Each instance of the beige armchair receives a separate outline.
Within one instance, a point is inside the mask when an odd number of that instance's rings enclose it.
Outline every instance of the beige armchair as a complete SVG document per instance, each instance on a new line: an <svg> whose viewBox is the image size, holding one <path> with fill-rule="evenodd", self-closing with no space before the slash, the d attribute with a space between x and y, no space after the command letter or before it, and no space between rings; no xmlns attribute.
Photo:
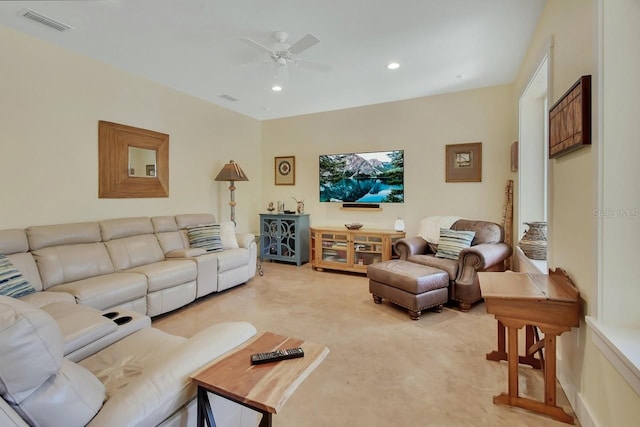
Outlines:
<svg viewBox="0 0 640 427"><path fill-rule="evenodd" d="M429 243L422 237L418 236L398 240L394 246L401 259L439 269L448 273L450 285L449 290L449 299L457 302L460 311L468 311L475 302L481 300L481 296L477 272L488 271L504 271L504 261L513 253L510 245L504 242L504 229L499 225L491 222L459 219L450 228L457 231L474 231L475 235L469 248L461 250L458 260L436 257L437 245Z"/></svg>

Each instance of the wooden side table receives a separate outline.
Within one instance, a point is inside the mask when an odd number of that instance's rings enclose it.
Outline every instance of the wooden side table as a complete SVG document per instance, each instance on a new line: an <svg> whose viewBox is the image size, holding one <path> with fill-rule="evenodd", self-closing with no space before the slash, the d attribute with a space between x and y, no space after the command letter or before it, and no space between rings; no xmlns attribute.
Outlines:
<svg viewBox="0 0 640 427"><path fill-rule="evenodd" d="M225 357L195 374L191 379L198 385L197 410L198 427L204 427L205 421L209 427L216 427L215 421L208 398L208 392L215 394L257 411L263 414L259 427L270 427L272 423L272 415L277 414L288 399L302 382L324 359L330 351L326 346L293 338L284 337L270 332L265 332L239 350ZM251 354L266 352L297 347L302 347L305 353L304 357L251 366L250 359Z"/></svg>

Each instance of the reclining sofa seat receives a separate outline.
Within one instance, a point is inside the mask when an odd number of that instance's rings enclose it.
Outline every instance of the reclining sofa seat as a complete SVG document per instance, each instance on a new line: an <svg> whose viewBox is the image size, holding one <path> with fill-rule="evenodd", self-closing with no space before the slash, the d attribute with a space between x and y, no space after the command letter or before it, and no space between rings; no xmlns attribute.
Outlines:
<svg viewBox="0 0 640 427"><path fill-rule="evenodd" d="M11 229L7 230L0 230L0 253L6 256L9 260L21 273L32 286L36 292L21 297L21 299L39 307L52 303L61 302L76 303L73 295L62 292L50 292L45 290L34 258L31 252L29 252L29 244L25 230L19 229Z"/></svg>
<svg viewBox="0 0 640 427"><path fill-rule="evenodd" d="M154 231L151 219L147 217L125 218L100 221L102 239L116 271L121 272L142 274L146 279L146 310L142 312L152 317L181 307L195 300L196 296L196 280L198 273L196 264L190 260L180 259L172 259L166 260Z"/></svg>
<svg viewBox="0 0 640 427"><path fill-rule="evenodd" d="M104 427L152 426L175 427L196 427L195 387L190 378L198 369L250 339L257 330L248 322L226 322L209 327L189 339L171 335L150 327L142 329L111 345L78 363L63 357L63 339L54 319L41 309L15 298L0 296L0 397L0 426L77 427L81 426ZM210 395L212 407L221 426L249 427L257 424L257 413L230 401Z"/></svg>
<svg viewBox="0 0 640 427"><path fill-rule="evenodd" d="M450 282L449 293L449 299L457 302L460 311L468 311L474 303L482 299L477 272L488 271L504 271L504 261L513 253L510 245L504 242L504 230L502 226L492 222L460 219L451 226L451 230L462 231L474 231L475 235L469 248L464 249L460 252L458 260L436 257L437 247L429 243L423 238L419 236L401 239L394 244L394 248L402 260L413 262L442 270L448 273Z"/></svg>
<svg viewBox="0 0 640 427"><path fill-rule="evenodd" d="M198 270L197 289L196 298L215 292L219 292L240 284L244 283L255 275L257 250L254 235L250 233L236 233L237 247L229 247L220 252L213 252L207 253L203 249L190 247L187 227L216 223L215 217L210 214L183 214L172 216L163 216L150 218L166 259L175 259L182 258L197 262Z"/></svg>
<svg viewBox="0 0 640 427"><path fill-rule="evenodd" d="M44 290L71 294L77 303L102 310L117 306L122 306L146 314L146 298L147 288L146 277L139 273L116 271L102 238L98 221L55 225L34 226L26 229L30 248L36 262Z"/></svg>
<svg viewBox="0 0 640 427"><path fill-rule="evenodd" d="M63 351L64 357L75 362L88 356L137 330L151 325L150 319L136 312L120 307L118 311L120 317L129 316L132 320L120 326L112 320L105 317L101 311L88 306L78 305L73 295L65 292L44 291L33 255L29 251L27 236L24 230L0 230L0 253L6 256L34 288L36 292L25 295L18 299L43 310L53 317L61 331L64 340Z"/></svg>

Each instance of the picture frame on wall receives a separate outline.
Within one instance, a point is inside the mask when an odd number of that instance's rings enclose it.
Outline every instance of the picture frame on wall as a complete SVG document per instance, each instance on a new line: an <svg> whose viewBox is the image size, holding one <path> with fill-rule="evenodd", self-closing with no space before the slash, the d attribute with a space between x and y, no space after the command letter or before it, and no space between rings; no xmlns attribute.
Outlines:
<svg viewBox="0 0 640 427"><path fill-rule="evenodd" d="M446 182L481 182L482 178L482 142L474 143L456 144L446 145Z"/></svg>
<svg viewBox="0 0 640 427"><path fill-rule="evenodd" d="M517 172L518 170L518 143L517 141L513 143L512 144L510 150L510 168L511 172Z"/></svg>
<svg viewBox="0 0 640 427"><path fill-rule="evenodd" d="M591 121L591 75L584 75L549 109L549 158L552 159L566 154L591 144L591 134L592 130Z"/></svg>
<svg viewBox="0 0 640 427"><path fill-rule="evenodd" d="M295 185L295 156L285 156L283 157L275 157L275 185Z"/></svg>

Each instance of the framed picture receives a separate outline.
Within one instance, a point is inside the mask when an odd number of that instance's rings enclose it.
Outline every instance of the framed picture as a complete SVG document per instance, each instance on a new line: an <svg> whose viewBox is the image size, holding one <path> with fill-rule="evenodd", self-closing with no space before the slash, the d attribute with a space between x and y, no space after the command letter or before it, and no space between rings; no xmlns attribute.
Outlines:
<svg viewBox="0 0 640 427"><path fill-rule="evenodd" d="M591 75L584 75L549 109L549 159L558 157L585 146L591 144Z"/></svg>
<svg viewBox="0 0 640 427"><path fill-rule="evenodd" d="M511 172L517 172L518 170L518 142L516 141L511 145L510 154L510 168Z"/></svg>
<svg viewBox="0 0 640 427"><path fill-rule="evenodd" d="M275 157L275 185L295 185L295 156L287 156L285 157Z"/></svg>
<svg viewBox="0 0 640 427"><path fill-rule="evenodd" d="M482 178L482 142L473 143L446 145L446 182L481 182Z"/></svg>
<svg viewBox="0 0 640 427"><path fill-rule="evenodd" d="M146 171L146 176L150 176L154 177L156 174L155 169L155 165L153 164L151 165L145 165Z"/></svg>

